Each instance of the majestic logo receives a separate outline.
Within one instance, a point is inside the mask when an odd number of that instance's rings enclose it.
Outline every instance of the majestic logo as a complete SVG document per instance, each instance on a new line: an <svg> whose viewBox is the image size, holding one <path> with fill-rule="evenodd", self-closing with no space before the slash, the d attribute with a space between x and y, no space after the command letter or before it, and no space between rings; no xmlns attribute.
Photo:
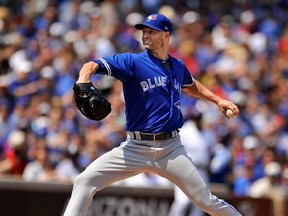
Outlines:
<svg viewBox="0 0 288 216"><path fill-rule="evenodd" d="M180 108L180 101L178 101L173 104L176 106L179 110Z"/></svg>
<svg viewBox="0 0 288 216"><path fill-rule="evenodd" d="M147 17L147 22L151 21L152 20L156 20L157 19L157 15L151 15Z"/></svg>

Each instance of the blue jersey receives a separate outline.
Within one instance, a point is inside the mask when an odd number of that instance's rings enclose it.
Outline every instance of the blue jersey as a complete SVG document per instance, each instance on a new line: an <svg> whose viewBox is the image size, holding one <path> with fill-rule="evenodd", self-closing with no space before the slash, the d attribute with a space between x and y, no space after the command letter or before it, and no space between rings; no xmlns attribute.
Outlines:
<svg viewBox="0 0 288 216"><path fill-rule="evenodd" d="M138 131L150 133L167 132L179 129L183 124L183 117L180 108L180 96L182 88L193 84L193 78L186 67L183 62L170 56L169 58L171 67L168 69L163 66L163 61L155 57L147 50L137 54L127 53L118 54L110 57L100 58L92 60L100 65L97 73L108 75L120 80L123 84L123 89L126 106L126 131Z"/></svg>

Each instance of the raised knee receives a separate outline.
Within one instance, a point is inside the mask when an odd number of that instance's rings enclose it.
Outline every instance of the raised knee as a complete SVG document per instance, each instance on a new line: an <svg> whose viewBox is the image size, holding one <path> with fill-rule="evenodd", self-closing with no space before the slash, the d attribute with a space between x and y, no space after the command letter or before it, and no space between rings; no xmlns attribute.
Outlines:
<svg viewBox="0 0 288 216"><path fill-rule="evenodd" d="M74 185L74 187L90 187L99 190L103 188L103 183L99 174L98 176L97 173L93 173L85 172L85 171L83 172L75 178Z"/></svg>
<svg viewBox="0 0 288 216"><path fill-rule="evenodd" d="M88 181L88 180L86 176L85 175L84 176L82 172L81 174L76 177L74 181L74 185L79 185L86 184L84 183Z"/></svg>
<svg viewBox="0 0 288 216"><path fill-rule="evenodd" d="M75 178L74 183L74 185L80 186L81 185L93 185L91 184L95 185L97 182L97 176L93 175L90 174L90 173L83 171L85 172L83 172Z"/></svg>

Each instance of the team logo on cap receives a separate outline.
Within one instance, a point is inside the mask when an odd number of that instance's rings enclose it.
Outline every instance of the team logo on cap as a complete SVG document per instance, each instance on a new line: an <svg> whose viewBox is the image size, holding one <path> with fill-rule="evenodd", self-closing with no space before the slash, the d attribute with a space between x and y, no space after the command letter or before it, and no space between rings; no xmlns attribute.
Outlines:
<svg viewBox="0 0 288 216"><path fill-rule="evenodd" d="M157 19L157 15L151 15L147 17L147 22L151 21L152 20L156 20Z"/></svg>

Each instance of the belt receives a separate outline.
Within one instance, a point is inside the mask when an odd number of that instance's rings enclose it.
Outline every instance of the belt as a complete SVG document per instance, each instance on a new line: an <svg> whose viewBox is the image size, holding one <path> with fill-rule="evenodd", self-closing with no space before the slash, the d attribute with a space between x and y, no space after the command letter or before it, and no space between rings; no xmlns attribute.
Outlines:
<svg viewBox="0 0 288 216"><path fill-rule="evenodd" d="M169 139L174 137L177 136L179 131L177 130L171 132L155 133L143 133L138 131L132 132L128 131L127 133L131 140L132 139L140 140L153 141L161 141Z"/></svg>

